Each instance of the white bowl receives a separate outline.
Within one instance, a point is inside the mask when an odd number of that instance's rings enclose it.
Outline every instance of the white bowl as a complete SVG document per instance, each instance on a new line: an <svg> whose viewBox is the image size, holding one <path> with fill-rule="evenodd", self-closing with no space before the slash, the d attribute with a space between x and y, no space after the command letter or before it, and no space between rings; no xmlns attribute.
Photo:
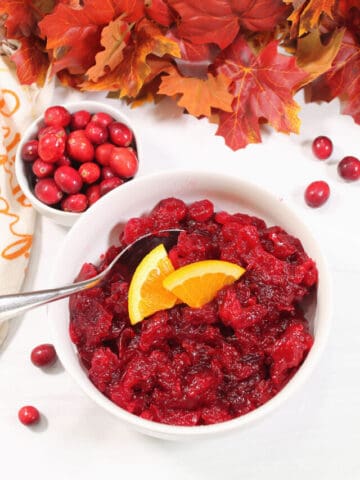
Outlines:
<svg viewBox="0 0 360 480"><path fill-rule="evenodd" d="M241 417L215 425L190 427L170 426L146 420L125 411L112 402L96 389L87 377L86 372L79 363L75 347L70 340L68 332L69 315L67 299L49 304L48 312L54 336L54 343L61 361L66 369L88 396L94 400L99 406L136 430L152 436L169 439L188 439L213 436L234 430L239 430L269 414L290 397L293 392L300 388L313 369L323 348L328 333L332 310L331 303L330 275L320 247L305 224L282 201L258 187L242 180L214 173L178 171L139 178L111 192L96 203L91 209L84 213L68 234L56 258L51 278L51 286L58 286L71 283L85 262L97 262L100 256L114 241L118 225L123 224L131 217L140 215L149 211L160 200L167 197L174 196L189 202L204 198L208 198L214 202L216 210L224 209L230 212L244 212L253 214L262 218L269 224L279 225L301 240L306 251L317 263L319 278L317 297L307 309L307 314L315 340L314 344L302 366L286 386L276 396L259 408Z"/></svg>
<svg viewBox="0 0 360 480"><path fill-rule="evenodd" d="M21 151L24 144L28 141L36 137L37 132L44 124L44 115L41 115L26 129L18 146L15 161L15 171L18 182L22 190L33 206L39 213L48 217L57 223L66 226L72 226L83 213L78 213L66 212L47 205L36 198L33 187L29 182L26 173L26 167L28 163L24 162L21 157ZM136 132L136 129L128 117L118 109L103 103L92 101L79 101L62 105L71 113L73 113L79 110L86 110L91 113L104 112L110 115L117 121L124 123L133 131L139 163L141 162L141 148L139 138Z"/></svg>

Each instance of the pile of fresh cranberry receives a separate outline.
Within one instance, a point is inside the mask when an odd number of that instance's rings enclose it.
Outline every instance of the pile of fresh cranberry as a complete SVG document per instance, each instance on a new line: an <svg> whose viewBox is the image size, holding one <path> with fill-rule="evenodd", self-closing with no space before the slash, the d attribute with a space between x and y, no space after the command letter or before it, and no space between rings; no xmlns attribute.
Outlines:
<svg viewBox="0 0 360 480"><path fill-rule="evenodd" d="M99 112L92 114L85 110L80 110L71 114L64 106L51 106L44 112L44 124L37 133L36 137L22 145L21 156L28 166L28 176L36 197L43 203L65 211L78 213L84 211L102 196L131 178L138 172L138 161L134 136L132 130L125 124L117 121L106 112Z"/></svg>
<svg viewBox="0 0 360 480"><path fill-rule="evenodd" d="M320 180L310 183L305 191L304 197L307 204L311 207L318 207L324 204L328 199L330 195L330 188L327 182ZM338 164L337 169L339 176L348 181L355 181L360 179L360 160L353 156L345 156ZM312 143L312 150L314 155L320 160L327 160L331 155L333 151L333 144L330 138L323 136L317 136Z"/></svg>

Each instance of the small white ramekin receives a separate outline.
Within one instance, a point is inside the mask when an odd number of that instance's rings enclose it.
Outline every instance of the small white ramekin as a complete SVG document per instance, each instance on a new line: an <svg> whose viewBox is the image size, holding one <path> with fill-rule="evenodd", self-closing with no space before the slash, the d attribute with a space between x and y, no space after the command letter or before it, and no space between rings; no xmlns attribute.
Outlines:
<svg viewBox="0 0 360 480"><path fill-rule="evenodd" d="M24 144L28 141L36 137L37 132L44 124L44 115L42 114L26 129L18 146L15 161L15 173L19 184L22 190L33 206L40 214L44 215L59 224L66 226L72 226L83 213L66 212L45 204L35 197L33 186L30 183L26 171L27 164L21 159L21 151ZM99 112L104 112L112 116L115 120L126 124L133 132L135 140L138 160L141 162L141 147L139 137L133 124L127 116L119 110L111 106L104 103L93 101L79 101L62 105L71 113L81 110L86 110L93 114Z"/></svg>

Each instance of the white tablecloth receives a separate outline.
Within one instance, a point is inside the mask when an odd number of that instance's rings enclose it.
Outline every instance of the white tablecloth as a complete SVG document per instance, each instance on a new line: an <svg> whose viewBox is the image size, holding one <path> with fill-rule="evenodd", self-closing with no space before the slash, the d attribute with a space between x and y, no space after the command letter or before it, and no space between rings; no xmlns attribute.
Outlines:
<svg viewBox="0 0 360 480"><path fill-rule="evenodd" d="M45 308L39 308L14 321L0 361L0 469L2 478L50 479L55 480L114 478L137 480L204 480L227 479L308 480L327 479L356 480L360 478L360 347L359 287L360 281L360 182L349 184L338 178L335 163L345 155L360 155L360 126L356 126L350 117L340 116L338 102L321 106L314 104L304 106L301 115L303 125L299 136L287 136L265 129L264 142L234 153L224 146L222 138L214 136L215 126L182 114L169 100L158 106L148 105L126 112L137 123L143 142L142 175L161 170L194 167L224 172L254 181L274 192L295 208L309 225L320 242L330 263L333 276L335 309L331 334L324 355L306 386L273 415L253 427L224 438L190 444L170 443L149 438L133 432L102 411L88 399L59 365L48 373L34 367L29 360L30 351L37 344L51 341ZM39 216L36 227L35 242L26 284L27 289L46 287L49 269L67 230ZM330 201L320 209L311 209L303 202L303 192L308 183L320 179L328 180L332 191ZM330 135L335 145L334 159L323 163L312 156L310 143L319 134ZM17 421L17 409L24 404L34 404L47 419L38 428L28 429ZM63 92L58 90L56 99L64 99ZM86 98L100 99L102 95L87 95ZM115 105L116 100L106 100Z"/></svg>

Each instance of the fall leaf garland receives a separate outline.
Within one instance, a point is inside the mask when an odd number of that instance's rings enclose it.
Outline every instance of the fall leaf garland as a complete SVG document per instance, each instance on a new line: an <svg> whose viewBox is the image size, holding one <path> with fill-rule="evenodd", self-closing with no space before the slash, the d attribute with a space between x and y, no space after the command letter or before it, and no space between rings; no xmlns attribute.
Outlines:
<svg viewBox="0 0 360 480"><path fill-rule="evenodd" d="M300 123L297 115L299 108L292 96L301 88L307 88L312 101L330 101L336 97L340 98L343 106L342 113L350 115L360 125L360 0L1 0L0 5L0 41L4 44L10 39L20 46L12 55L21 84L43 84L48 69L64 84L84 91L97 90L109 91L138 105L143 101L166 95L175 98L179 106L192 116L216 119L218 124L217 135L223 136L227 145L234 150L261 141L261 123L266 122L279 132L298 132Z"/></svg>

